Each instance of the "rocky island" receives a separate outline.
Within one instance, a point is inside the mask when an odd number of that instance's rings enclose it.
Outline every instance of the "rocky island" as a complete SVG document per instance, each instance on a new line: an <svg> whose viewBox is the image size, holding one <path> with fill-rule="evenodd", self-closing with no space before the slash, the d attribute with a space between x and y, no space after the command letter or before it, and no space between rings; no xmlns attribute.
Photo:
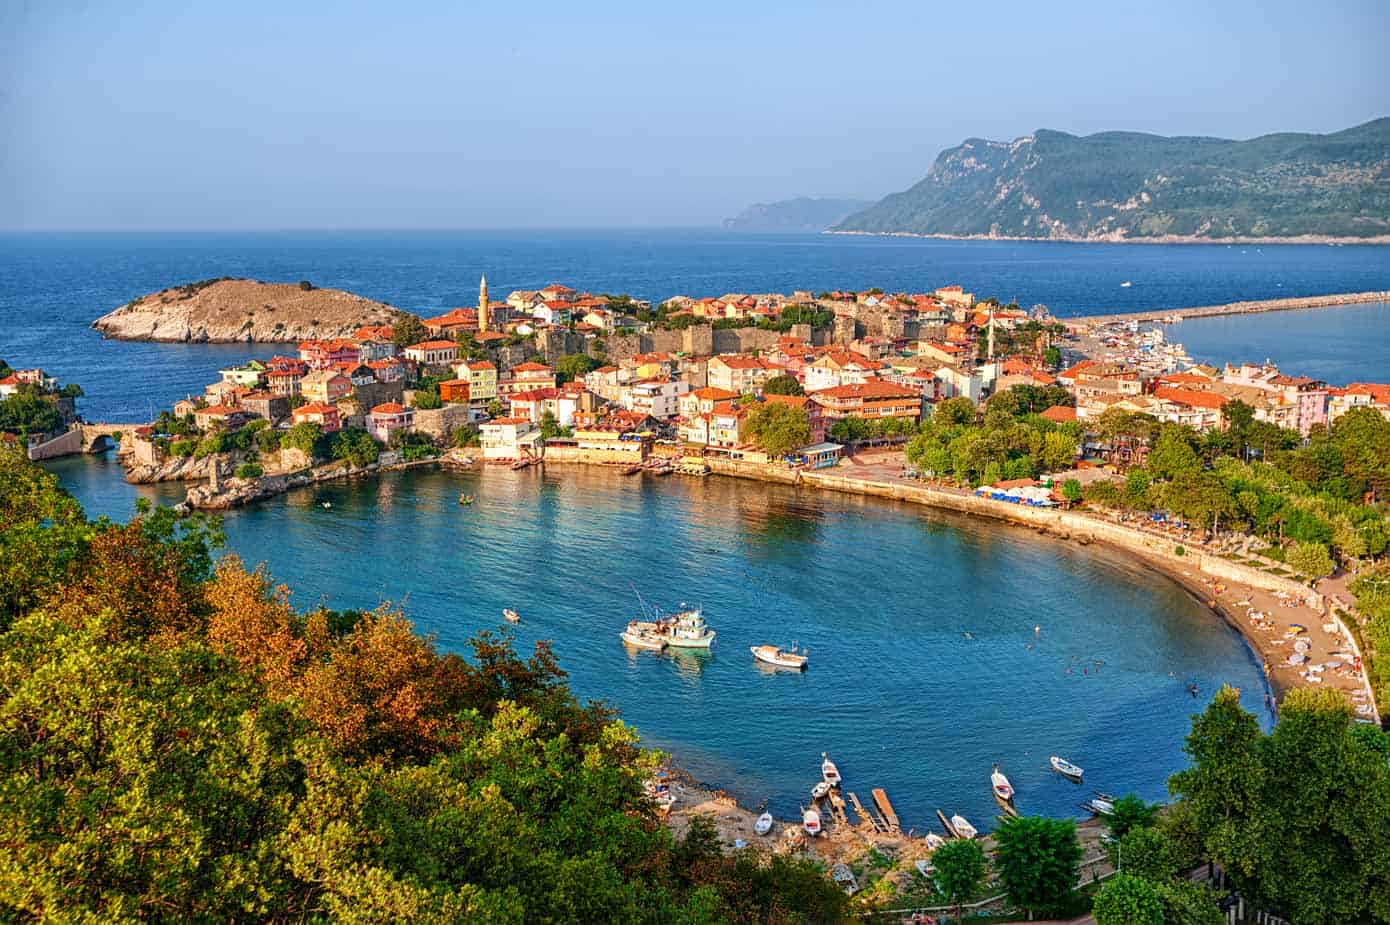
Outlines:
<svg viewBox="0 0 1390 925"><path fill-rule="evenodd" d="M91 327L114 339L168 342L297 342L305 339L348 337L364 325L390 324L396 311L392 306L341 290L318 288L308 282L276 283L244 279L221 278L172 287L136 298L96 320Z"/></svg>

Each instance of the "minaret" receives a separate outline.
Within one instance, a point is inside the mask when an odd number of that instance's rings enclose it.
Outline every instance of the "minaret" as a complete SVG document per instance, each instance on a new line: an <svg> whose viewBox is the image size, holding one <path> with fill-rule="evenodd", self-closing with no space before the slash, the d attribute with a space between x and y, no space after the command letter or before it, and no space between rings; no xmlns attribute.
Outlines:
<svg viewBox="0 0 1390 925"><path fill-rule="evenodd" d="M490 323L489 310L489 300L487 283L485 275L481 276L478 306L478 326L480 332L488 331Z"/></svg>
<svg viewBox="0 0 1390 925"><path fill-rule="evenodd" d="M991 303L989 312L988 329L988 358L992 361L995 354L995 336L994 313L994 305Z"/></svg>

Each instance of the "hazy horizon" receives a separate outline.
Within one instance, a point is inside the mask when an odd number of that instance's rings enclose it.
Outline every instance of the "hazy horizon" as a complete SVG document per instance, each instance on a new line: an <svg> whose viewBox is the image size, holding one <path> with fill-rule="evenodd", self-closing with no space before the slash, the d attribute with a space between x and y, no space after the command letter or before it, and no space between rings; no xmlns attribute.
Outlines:
<svg viewBox="0 0 1390 925"><path fill-rule="evenodd" d="M709 3L694 11L615 4L579 10L556 4L469 9L431 2L397 3L388 10L310 2L292 8L255 0L230 8L195 9L163 0L141 5L19 0L0 9L0 121L7 143L0 152L0 231L307 231L700 229L712 227L751 204L799 197L877 199L919 181L939 152L973 136L1007 141L1045 127L1081 135L1111 130L1247 138L1271 133L1339 131L1390 113L1390 62L1379 53L1390 33L1390 14L1379 4L1353 1L1318 13L1317 29L1308 28L1309 8L1286 0L1212 7L1192 2L1130 10L1092 2L1060 10L1006 2L983 16L968 8L924 9L901 0L855 6Z"/></svg>

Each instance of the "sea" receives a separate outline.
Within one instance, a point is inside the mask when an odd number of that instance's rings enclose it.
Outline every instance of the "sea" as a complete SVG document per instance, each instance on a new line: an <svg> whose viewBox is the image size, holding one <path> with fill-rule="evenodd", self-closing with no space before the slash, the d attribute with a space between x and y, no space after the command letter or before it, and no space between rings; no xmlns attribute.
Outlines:
<svg viewBox="0 0 1390 925"><path fill-rule="evenodd" d="M939 807L989 829L995 815L988 774L996 763L1011 777L1021 811L1071 816L1093 788L1163 799L1168 775L1186 765L1181 743L1194 715L1220 684L1236 685L1247 708L1270 723L1259 662L1238 634L1171 580L1104 548L1063 543L1016 528L887 501L733 480L635 477L574 466L547 471L411 472L294 492L225 516L228 549L294 588L297 606L368 607L392 601L447 650L461 650L481 630L510 631L520 650L549 639L578 696L613 704L644 738L704 781L793 819L817 779L822 751L836 759L851 791L886 788L906 826L925 832ZM473 301L480 272L496 293L554 282L642 297L839 288L928 289L951 283L1068 315L1203 305L1246 299L1390 288L1390 248L1095 245L779 235L676 230L656 232L345 233L0 235L0 356L15 366L38 365L87 391L79 408L90 420L140 420L215 379L219 367L286 346L138 344L102 340L89 321L133 297L175 283L226 275L341 287L425 314ZM1390 347L1385 305L1240 318L1251 327L1224 331L1218 319L1169 328L1205 360L1276 358L1290 370L1349 381L1381 378ZM181 485L129 486L109 454L47 464L92 514L127 519L138 496L169 504L182 499ZM629 654L616 633L646 607L679 608L683 602L702 606L718 635L709 654ZM809 671L789 674L756 666L748 647L796 642L810 652ZM1086 767L1084 788L1048 771L1053 753ZM1310 350L1314 331L1333 332L1346 324L1345 347ZM516 628L500 620L508 606L524 617ZM460 491L478 498L468 509L455 503Z"/></svg>

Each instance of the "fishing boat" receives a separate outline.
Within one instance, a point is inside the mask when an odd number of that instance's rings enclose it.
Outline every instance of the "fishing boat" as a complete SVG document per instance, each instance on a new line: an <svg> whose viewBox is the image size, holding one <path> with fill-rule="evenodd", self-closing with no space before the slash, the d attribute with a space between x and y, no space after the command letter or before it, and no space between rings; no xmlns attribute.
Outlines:
<svg viewBox="0 0 1390 925"><path fill-rule="evenodd" d="M517 611L509 608L503 609L502 613L507 622L514 623L519 623L521 619Z"/></svg>
<svg viewBox="0 0 1390 925"><path fill-rule="evenodd" d="M991 784L995 797L1002 802L1007 804L1012 802L1015 792L1007 777L995 765L991 775Z"/></svg>
<svg viewBox="0 0 1390 925"><path fill-rule="evenodd" d="M808 656L804 654L798 654L794 651L784 650L772 645L764 645L760 646L751 646L750 651L758 661L778 667L799 670L805 670L808 662Z"/></svg>
<svg viewBox="0 0 1390 925"><path fill-rule="evenodd" d="M820 814L814 807L805 810L803 814L803 828L808 836L815 837L821 834L822 830Z"/></svg>
<svg viewBox="0 0 1390 925"><path fill-rule="evenodd" d="M1100 797L1096 797L1080 804L1081 808L1089 812L1093 815L1102 816L1112 816L1114 811L1114 806L1113 802Z"/></svg>
<svg viewBox="0 0 1390 925"><path fill-rule="evenodd" d="M969 840L975 838L978 833L975 827L968 822L961 814L956 814L951 817L951 826L958 838Z"/></svg>
<svg viewBox="0 0 1390 925"><path fill-rule="evenodd" d="M472 505L475 500L473 496L465 493L460 495L458 499L458 503L465 506Z"/></svg>
<svg viewBox="0 0 1390 925"><path fill-rule="evenodd" d="M822 753L822 773L824 782L830 787L839 787L842 779L837 767L833 761L829 759L827 753Z"/></svg>
<svg viewBox="0 0 1390 925"><path fill-rule="evenodd" d="M768 812L763 812L756 820L754 826L755 833L760 836L766 836L772 829L774 822L772 815Z"/></svg>
<svg viewBox="0 0 1390 925"><path fill-rule="evenodd" d="M710 648L717 633L709 628L699 607L682 611L658 620L659 631L665 638L668 645L680 648Z"/></svg>
<svg viewBox="0 0 1390 925"><path fill-rule="evenodd" d="M657 651L664 649L667 644L665 637L658 632L655 623L644 621L631 621L619 635L623 642L635 648Z"/></svg>
<svg viewBox="0 0 1390 925"><path fill-rule="evenodd" d="M513 470L521 470L527 468L532 464L534 460L527 458L520 459L511 464L510 468Z"/></svg>
<svg viewBox="0 0 1390 925"><path fill-rule="evenodd" d="M1082 779L1084 772L1082 768L1061 757L1055 755L1050 757L1050 763L1053 770L1078 782Z"/></svg>
<svg viewBox="0 0 1390 925"><path fill-rule="evenodd" d="M817 800L825 798L829 793L831 785L827 781L822 781L815 784L811 791L811 796L813 800Z"/></svg>
<svg viewBox="0 0 1390 925"><path fill-rule="evenodd" d="M639 474L642 470L641 465L631 465L625 468L624 467L622 474L625 476L631 476Z"/></svg>

